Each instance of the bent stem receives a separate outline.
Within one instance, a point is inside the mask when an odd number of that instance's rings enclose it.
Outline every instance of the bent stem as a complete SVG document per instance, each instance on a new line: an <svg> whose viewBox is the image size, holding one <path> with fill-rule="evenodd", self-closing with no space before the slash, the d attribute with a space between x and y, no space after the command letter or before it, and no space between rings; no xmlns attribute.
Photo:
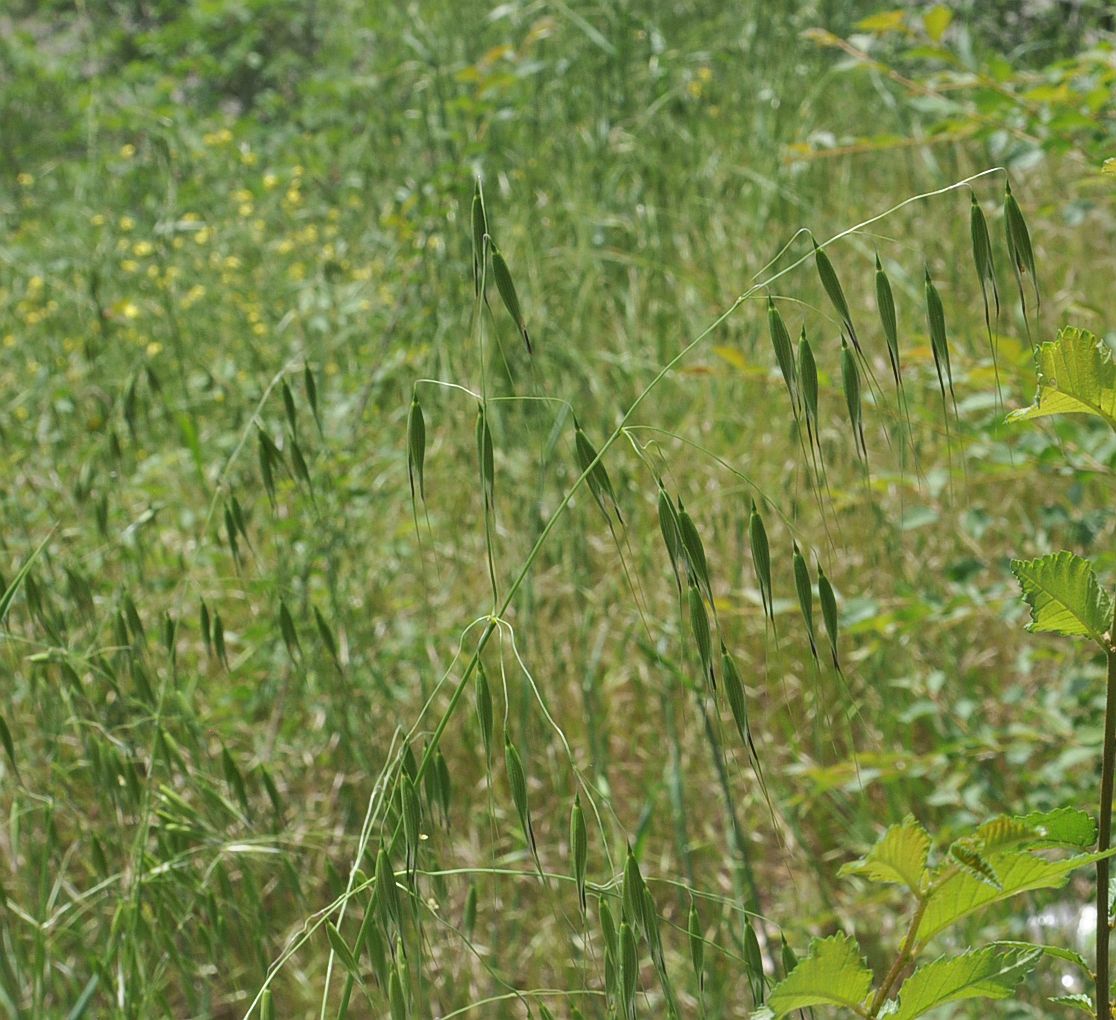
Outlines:
<svg viewBox="0 0 1116 1020"><path fill-rule="evenodd" d="M1107 654L1107 684L1099 820L1098 851L1102 853L1111 847L1114 780L1116 769L1116 609L1108 637ZM1111 925L1109 914L1109 894L1110 858L1106 856L1097 861L1096 918L1097 948L1095 1000L1097 1020L1113 1020L1110 997L1109 956Z"/></svg>

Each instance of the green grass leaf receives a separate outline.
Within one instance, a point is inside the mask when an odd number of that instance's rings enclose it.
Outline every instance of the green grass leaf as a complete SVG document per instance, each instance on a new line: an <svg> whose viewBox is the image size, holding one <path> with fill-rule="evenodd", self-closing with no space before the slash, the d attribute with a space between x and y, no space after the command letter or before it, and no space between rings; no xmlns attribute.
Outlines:
<svg viewBox="0 0 1116 1020"><path fill-rule="evenodd" d="M863 859L845 865L841 870L842 875L860 875L872 881L905 885L917 894L921 892L928 876L927 864L930 845L930 836L917 820L909 815L902 823L891 826L880 840Z"/></svg>
<svg viewBox="0 0 1116 1020"><path fill-rule="evenodd" d="M1071 636L1086 635L1106 648L1105 634L1112 622L1113 608L1111 596L1101 587L1089 562L1067 550L1031 560L1012 560L1011 569L1019 581L1025 601L1030 605L1032 620L1027 629L1034 632L1048 632Z"/></svg>
<svg viewBox="0 0 1116 1020"><path fill-rule="evenodd" d="M813 1006L829 1005L856 1009L865 1001L871 988L872 973L862 962L859 944L852 938L840 933L827 938L813 941L809 953L787 977L772 989L767 1001L767 1007L752 1014L754 1020L775 1020L797 1010Z"/></svg>
<svg viewBox="0 0 1116 1020"><path fill-rule="evenodd" d="M1005 953L990 946L951 958L942 958L918 969L903 983L897 1011L891 1015L891 1020L912 1020L946 1003L975 998L1004 999L1012 995L1015 987L1041 954L1041 949Z"/></svg>
<svg viewBox="0 0 1116 1020"><path fill-rule="evenodd" d="M1007 418L1009 422L1032 419L1057 414L1091 414L1102 418L1116 430L1116 369L1110 348L1089 331L1072 327L1065 327L1060 330L1056 339L1041 344L1035 356L1039 387L1033 405L1012 412Z"/></svg>

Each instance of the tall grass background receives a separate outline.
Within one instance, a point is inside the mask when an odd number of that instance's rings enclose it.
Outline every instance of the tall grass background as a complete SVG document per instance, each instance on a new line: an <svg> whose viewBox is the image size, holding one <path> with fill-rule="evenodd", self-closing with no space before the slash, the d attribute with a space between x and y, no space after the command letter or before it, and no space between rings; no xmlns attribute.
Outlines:
<svg viewBox="0 0 1116 1020"><path fill-rule="evenodd" d="M855 73L801 33L817 25L845 37L873 4L359 4L336 1L311 12L298 4L17 8L6 17L0 196L0 356L5 580L46 540L5 620L0 847L0 1004L10 1016L245 1017L267 985L276 1016L388 1016L394 980L408 1016L606 1016L599 901L617 905L629 847L651 894L681 1015L746 1016L757 947L770 976L782 968L781 945L850 925L886 959L898 913L835 873L908 810L946 834L990 813L1090 801L1099 741L1097 663L1020 634L1007 557L1067 547L1112 565L1111 440L1073 424L1025 435L1000 422L1032 393L1030 346L1002 254L994 371L969 251L966 191L918 201L829 248L882 388L864 390L868 469L857 455L840 390L839 325L809 261L770 288L795 338L804 323L818 357L827 488L814 487L769 345L764 293L740 306L650 392L604 459L617 508L581 487L559 512L580 471L573 418L598 450L657 372L744 294L801 226L821 241L916 195L1006 163L1032 225L1044 295L1029 327L1043 337L1065 317L1103 334L1112 261L1112 211L1078 151L1035 153L1009 137L940 144L921 135L925 110L872 70ZM694 519L708 558L717 631L741 670L756 761L706 680L657 522L658 478ZM406 917L395 979L379 981L365 949L353 982L325 920L353 947L371 901L379 846L389 847ZM535 351L530 356L491 287L491 314L473 300L470 200L482 178L491 233L509 263ZM841 666L814 662L794 594L793 542L838 593ZM411 855L400 795L485 632L481 662L494 706L490 754L474 706L475 669L417 788L420 838ZM875 251L896 288L910 423L893 398L872 300ZM950 327L958 413L944 418L922 307L924 266L941 290ZM577 796L587 821L589 908L583 916L571 864L570 809ZM770 538L773 602L766 620L748 529L754 501ZM808 158L794 144L856 139L891 132L919 144ZM423 499L411 504L407 439L412 394L424 412ZM1029 66L1026 39L985 33L974 17L973 47ZM667 1015L650 955L639 973L639 1015ZM476 463L477 394L493 444L491 498ZM1000 177L972 183L999 232ZM529 561L520 590L497 624L492 605ZM691 960L691 903L705 947L701 980ZM1073 52L1082 39L1047 35L1047 60ZM1018 912L986 922L1009 937L1030 923ZM1049 1016L1039 989L1013 1016ZM800 235L773 271L811 251Z"/></svg>

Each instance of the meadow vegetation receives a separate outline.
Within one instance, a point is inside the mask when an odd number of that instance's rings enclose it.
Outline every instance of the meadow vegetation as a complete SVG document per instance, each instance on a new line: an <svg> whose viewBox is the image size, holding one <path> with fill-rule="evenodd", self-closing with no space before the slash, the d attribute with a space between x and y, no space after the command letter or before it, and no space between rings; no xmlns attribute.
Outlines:
<svg viewBox="0 0 1116 1020"><path fill-rule="evenodd" d="M991 5L639 2L382 3L233 0L78 3L49 0L0 13L0 331L4 691L0 711L0 1008L12 1017L748 1017L806 953L876 974L881 995L909 969L910 895L878 883L881 835L978 882L1002 839L1047 864L1054 841L1093 863L1094 830L1065 808L1096 812L1105 714L1105 651L1022 632L1029 614L1010 564L1066 549L1116 577L1115 432L1093 416L1005 421L1036 398L1034 347L1068 323L1111 343L1114 254L1115 58L1104 4L1071 4L1072 16L990 17ZM1012 1000L960 1002L933 1016L1032 1018L1089 1013L1093 868L1066 868L1025 894L943 925L925 958L996 945L983 990ZM972 209L988 229L988 261L973 260ZM1019 248L1011 208L1025 221L1033 261ZM1018 942L1057 946L1038 959Z"/></svg>

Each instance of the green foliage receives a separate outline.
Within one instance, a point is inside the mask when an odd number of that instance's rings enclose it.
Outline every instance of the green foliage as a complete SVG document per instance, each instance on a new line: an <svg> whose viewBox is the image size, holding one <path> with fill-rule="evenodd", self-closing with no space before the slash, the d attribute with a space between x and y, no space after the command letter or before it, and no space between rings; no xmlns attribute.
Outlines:
<svg viewBox="0 0 1116 1020"><path fill-rule="evenodd" d="M1109 346L1088 331L1066 326L1060 330L1056 340L1040 344L1035 356L1039 388L1032 406L1011 412L1008 421L1028 420L1056 414L1086 414L1102 417L1112 429L1116 429L1116 369Z"/></svg>
<svg viewBox="0 0 1116 1020"><path fill-rule="evenodd" d="M1054 293L1101 334L1087 295L1111 276L1104 223L1076 234L1047 209L1048 178L1014 173L1020 206L1040 209L1024 248L992 201L990 170L945 195L913 197L990 160L986 149L924 133L939 115L888 77L847 79L832 54L799 41L813 24L847 35L871 3L672 4L299 4L283 0L19 2L0 19L0 374L3 378L5 693L0 729L0 1010L22 1016L486 1016L739 1015L762 1005L812 936L850 918L880 992L903 945L886 920L952 868L996 894L1011 886L1010 854L1089 855L1097 827L1072 815L979 825L992 811L1078 803L1092 781L1095 662L1023 653L1003 620L1005 559L1022 533L1039 549L1111 544L1101 496L1111 455L1087 420L1025 435L1001 428L990 396L997 355L1005 395L1030 386L1019 320L994 314L996 286L1037 259ZM1072 901L1068 889L964 918L947 932L950 952L1018 932L1025 914ZM868 110L906 145L902 161L875 150L806 163L788 141L856 141ZM901 15L924 39L952 48L965 19L927 7ZM913 822L899 823L846 884L835 866L914 805L939 847ZM1074 959L1047 950L1043 969L1017 993L1033 1010ZM975 273L966 270L968 190L988 212ZM1072 474L1072 499L1033 481L1029 457ZM956 390L959 414L942 429L934 359ZM1084 186L1075 166L1051 160L1059 196ZM28 551L54 527L51 540L17 586ZM898 405L876 383L891 367Z"/></svg>
<svg viewBox="0 0 1116 1020"><path fill-rule="evenodd" d="M1040 948L1015 952L1004 952L994 947L987 947L950 958L942 958L915 970L903 984L897 1009L888 1015L893 1020L913 1020L945 1004L973 998L999 1000L1011 997L1020 981L1027 975L1042 952Z"/></svg>
<svg viewBox="0 0 1116 1020"><path fill-rule="evenodd" d="M1013 560L1011 566L1020 584L1024 597L1031 609L1031 621L1027 629L1039 632L1051 632L1069 636L1088 636L1105 648L1109 643L1105 636L1112 626L1113 616L1112 598L1101 586L1090 563L1070 552L1064 551L1028 561Z"/></svg>
<svg viewBox="0 0 1116 1020"><path fill-rule="evenodd" d="M931 842L928 833L913 817L908 816L901 824L891 826L864 859L847 864L842 868L842 874L859 875L872 881L905 885L916 896L923 894L929 875L927 865Z"/></svg>
<svg viewBox="0 0 1116 1020"><path fill-rule="evenodd" d="M858 944L849 935L838 934L813 941L807 954L789 975L770 992L765 1008L753 1012L752 1020L768 1020L785 1016L793 1011L815 1006L835 1006L859 1011L867 998L872 984L872 974L862 961Z"/></svg>

